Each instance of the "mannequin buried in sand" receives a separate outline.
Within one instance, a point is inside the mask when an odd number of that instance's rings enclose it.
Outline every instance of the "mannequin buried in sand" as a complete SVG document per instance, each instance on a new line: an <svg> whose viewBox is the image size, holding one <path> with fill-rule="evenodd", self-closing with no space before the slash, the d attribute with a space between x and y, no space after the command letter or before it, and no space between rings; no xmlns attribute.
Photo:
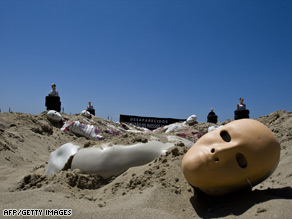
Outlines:
<svg viewBox="0 0 292 219"><path fill-rule="evenodd" d="M183 173L186 179L193 187L198 189L209 195L223 195L237 190L254 186L266 179L274 172L278 164L280 156L280 145L273 133L264 125L256 120L248 119L242 119L231 122L224 126L206 134L197 141L189 150L185 155L182 161L182 167Z"/></svg>

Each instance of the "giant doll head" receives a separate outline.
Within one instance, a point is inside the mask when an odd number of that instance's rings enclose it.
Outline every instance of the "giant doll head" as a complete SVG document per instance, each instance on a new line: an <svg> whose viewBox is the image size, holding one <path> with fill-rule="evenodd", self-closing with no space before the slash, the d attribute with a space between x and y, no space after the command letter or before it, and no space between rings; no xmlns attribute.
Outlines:
<svg viewBox="0 0 292 219"><path fill-rule="evenodd" d="M183 173L187 181L194 187L199 189L209 195L222 195L247 187L253 186L264 180L272 174L278 164L280 156L280 145L273 133L264 125L256 120L248 119L242 119L231 122L220 128L206 134L202 137L191 147L182 160L182 167Z"/></svg>

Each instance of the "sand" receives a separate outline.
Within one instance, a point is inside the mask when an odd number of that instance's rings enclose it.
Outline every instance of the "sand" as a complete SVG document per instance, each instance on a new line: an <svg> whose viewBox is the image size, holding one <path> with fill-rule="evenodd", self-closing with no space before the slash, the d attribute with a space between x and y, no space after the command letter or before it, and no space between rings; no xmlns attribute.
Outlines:
<svg viewBox="0 0 292 219"><path fill-rule="evenodd" d="M111 145L120 144L128 145L139 142L146 142L153 136L164 142L167 135L178 134L173 132L167 133L162 129L155 132L145 132L140 128L128 126L128 132L122 125L95 117L90 120L78 115L71 116L62 114L66 120L77 120L95 125L102 129L103 141L93 141L69 132L61 132L62 124L52 123L46 118L46 112L36 115L20 113L0 113L0 200L1 210L0 217L3 217L4 209L43 209L42 217L45 217L45 209L68 209L60 212L71 214L70 218L165 218L169 219L188 218L292 218L292 113L281 110L256 119L265 124L276 136L281 145L281 155L278 167L270 177L250 190L237 192L224 197L210 197L193 190L184 178L181 169L181 161L188 148L181 144L174 145L167 153L142 166L130 168L125 172L118 176L105 180L94 174L83 174L76 170L63 170L52 176L45 175L45 170L51 152L66 143L71 142L83 147L89 147L106 143ZM187 133L190 140L195 141L197 137L206 133L208 128L212 124L199 122L180 132ZM231 120L218 124L223 126ZM105 131L109 127L113 132ZM119 135L112 134L119 131Z"/></svg>

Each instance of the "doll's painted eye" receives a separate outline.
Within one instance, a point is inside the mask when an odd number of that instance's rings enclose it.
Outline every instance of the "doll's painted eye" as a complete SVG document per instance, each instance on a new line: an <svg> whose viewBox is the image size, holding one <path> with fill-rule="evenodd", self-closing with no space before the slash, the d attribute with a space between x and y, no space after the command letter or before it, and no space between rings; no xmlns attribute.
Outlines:
<svg viewBox="0 0 292 219"><path fill-rule="evenodd" d="M226 142L230 142L231 141L231 137L227 131L223 130L220 132L220 134L221 138Z"/></svg>

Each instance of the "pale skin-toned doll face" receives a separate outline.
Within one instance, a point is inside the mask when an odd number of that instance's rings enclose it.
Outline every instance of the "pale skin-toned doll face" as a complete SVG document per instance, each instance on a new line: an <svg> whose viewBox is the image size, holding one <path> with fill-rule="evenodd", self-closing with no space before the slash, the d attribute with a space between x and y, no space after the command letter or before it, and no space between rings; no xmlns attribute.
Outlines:
<svg viewBox="0 0 292 219"><path fill-rule="evenodd" d="M241 119L230 123L201 137L189 150L184 157L182 163L182 168L185 178L192 186L197 188L210 195L220 195L232 192L241 188L254 186L268 177L275 169L279 161L280 153L280 145L271 131L264 125L256 120L248 119Z"/></svg>

